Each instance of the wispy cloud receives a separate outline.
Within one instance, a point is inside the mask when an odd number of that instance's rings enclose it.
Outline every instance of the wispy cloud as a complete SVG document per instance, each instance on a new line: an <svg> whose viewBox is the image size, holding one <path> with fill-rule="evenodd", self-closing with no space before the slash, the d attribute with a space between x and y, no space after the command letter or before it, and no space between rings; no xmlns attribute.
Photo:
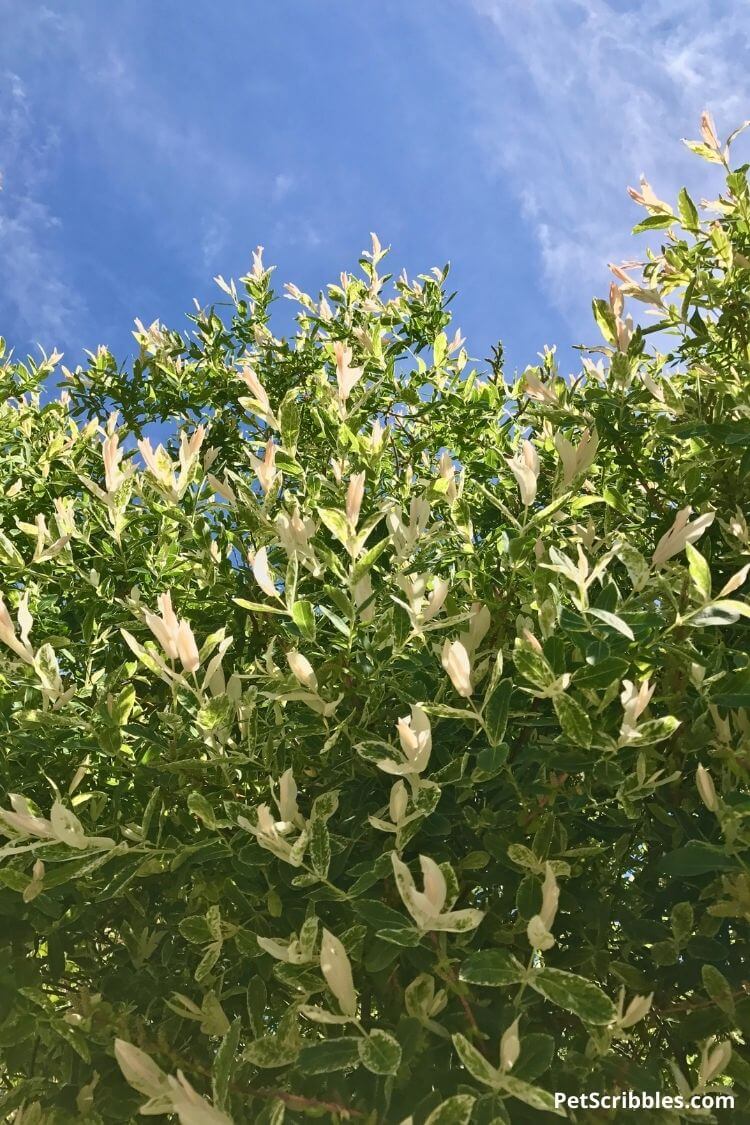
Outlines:
<svg viewBox="0 0 750 1125"><path fill-rule="evenodd" d="M201 249L203 266L207 272L217 268L221 256L227 245L229 232L227 222L220 216L211 216L204 223L200 245Z"/></svg>
<svg viewBox="0 0 750 1125"><path fill-rule="evenodd" d="M86 305L69 280L64 259L58 247L59 220L43 198L45 181L56 159L57 139L54 131L43 126L36 120L23 82L15 73L7 71L0 75L0 156L2 160L3 190L0 196L0 267L5 311L27 330L29 339L50 349L54 344L64 346L80 332Z"/></svg>
<svg viewBox="0 0 750 1125"><path fill-rule="evenodd" d="M272 195L274 202L279 202L287 196L293 189L295 185L295 181L294 176L288 173L281 172L274 177L272 188Z"/></svg>
<svg viewBox="0 0 750 1125"><path fill-rule="evenodd" d="M603 291L608 281L606 263L635 252L628 230L639 218L624 192L644 172L664 199L685 183L712 197L717 194L718 174L688 154L679 141L680 135L695 136L700 110L710 107L724 136L750 114L750 82L747 65L750 26L745 5L723 0L637 0L625 9L613 0L524 0L471 0L471 7L495 37L496 53L505 61L501 67L487 63L476 68L474 91L477 103L476 137L492 170L515 190L527 221L533 225L538 240L547 287L553 300L576 330L587 315L585 295Z"/></svg>
<svg viewBox="0 0 750 1125"><path fill-rule="evenodd" d="M0 0L4 37L0 47L0 172L4 172L4 190L0 195L0 284L4 329L12 338L62 346L90 344L89 331L94 331L84 297L92 276L73 280L76 269L104 278L113 298L128 304L139 297L119 282L116 263L109 264L75 249L75 232L63 224L77 225L74 190L56 176L69 154L77 173L84 166L89 185L94 177L111 201L111 216L120 214L145 245L150 237L190 283L226 268L226 260L255 200L267 200L275 207L285 203L296 182L288 170L261 166L253 147L218 127L215 89L207 78L207 102L199 114L180 97L181 71L154 71L155 45L142 39L147 30L121 12L84 14L74 7L57 14L43 4L19 10L8 0Z"/></svg>
<svg viewBox="0 0 750 1125"><path fill-rule="evenodd" d="M724 133L750 113L746 4L732 0L508 0L415 0L409 7L390 0L344 19L334 4L290 22L268 5L263 19L235 4L230 43L220 26L205 27L197 0L186 0L183 19L175 20L164 7L127 0L118 5L32 5L0 0L0 169L6 173L0 200L0 326L12 339L95 346L103 336L116 347L131 316L173 318L212 275L237 273L258 241L287 275L313 288L336 270L373 227L419 268L437 252L464 264L460 286L469 296L474 333L501 329L524 356L546 338L589 338L589 297L607 288L607 261L634 254L628 229L640 216L624 191L643 171L665 199L686 181L697 195L716 195L717 174L681 148L679 134L694 135L700 111L708 105ZM345 100L333 110L330 77L314 63L326 50L339 60L338 83L356 85L364 72L379 97ZM422 68L417 83L403 79L417 54ZM362 58L348 50L350 40L362 43ZM261 44L250 58L245 43Z"/></svg>

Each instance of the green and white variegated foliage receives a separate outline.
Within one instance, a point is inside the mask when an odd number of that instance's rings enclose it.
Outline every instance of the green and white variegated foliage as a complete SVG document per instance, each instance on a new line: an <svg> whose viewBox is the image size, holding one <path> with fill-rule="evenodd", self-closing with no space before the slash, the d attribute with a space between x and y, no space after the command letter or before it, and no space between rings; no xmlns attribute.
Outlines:
<svg viewBox="0 0 750 1125"><path fill-rule="evenodd" d="M614 266L615 284L593 307L604 343L585 352L578 376L559 374L552 349L516 379L504 374L500 347L486 364L471 359L447 312L446 271L392 281L376 238L359 267L315 298L286 286L299 308L295 335L279 340L270 324L271 274L257 251L247 277L221 285L221 304L193 315L190 335L137 323L138 357L126 368L101 347L84 369L6 359L0 371L0 709L3 801L0 810L0 1108L15 1124L130 1122L147 1113L194 1125L320 1120L444 1125L541 1120L555 1110L554 1091L649 1089L686 1093L732 1084L742 1115L750 1094L747 928L750 917L750 655L746 580L750 565L750 198L745 167L733 171L707 117L696 149L727 182L701 211L683 190L674 209L645 184L631 194L647 213L637 230L663 232L642 268Z"/></svg>

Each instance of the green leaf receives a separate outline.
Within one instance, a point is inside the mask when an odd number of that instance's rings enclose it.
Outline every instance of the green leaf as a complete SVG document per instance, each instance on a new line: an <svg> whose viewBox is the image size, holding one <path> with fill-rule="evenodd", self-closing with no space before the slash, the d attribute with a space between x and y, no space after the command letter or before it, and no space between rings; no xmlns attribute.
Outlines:
<svg viewBox="0 0 750 1125"><path fill-rule="evenodd" d="M637 728L637 745L651 745L669 738L682 723L675 716L667 715L640 724Z"/></svg>
<svg viewBox="0 0 750 1125"><path fill-rule="evenodd" d="M593 690L608 687L626 676L629 666L628 661L622 658L613 656L608 656L603 659L592 664L586 664L574 673L574 684L578 687Z"/></svg>
<svg viewBox="0 0 750 1125"><path fill-rule="evenodd" d="M475 712L466 709L456 708L449 705L434 703L423 703L423 709L428 715L432 715L443 718L454 718L463 721L467 721L476 724L480 721Z"/></svg>
<svg viewBox="0 0 750 1125"><path fill-rule="evenodd" d="M673 940L655 942L651 945L650 952L651 957L655 965L662 966L673 965L677 963L680 951Z"/></svg>
<svg viewBox="0 0 750 1125"><path fill-rule="evenodd" d="M298 965L281 962L276 962L273 967L273 975L275 979L281 982L295 994L300 994L304 1000L311 996L322 991L323 983L321 976L318 970L308 965Z"/></svg>
<svg viewBox="0 0 750 1125"><path fill-rule="evenodd" d="M0 530L0 549L5 563L23 569L25 565L23 557L13 543L4 532Z"/></svg>
<svg viewBox="0 0 750 1125"><path fill-rule="evenodd" d="M359 1042L358 1037L341 1036L312 1044L303 1048L295 1066L296 1071L302 1075L314 1075L356 1068L360 1065Z"/></svg>
<svg viewBox="0 0 750 1125"><path fill-rule="evenodd" d="M288 474L297 477L303 476L303 469L297 460L279 448L276 454L276 462L277 468Z"/></svg>
<svg viewBox="0 0 750 1125"><path fill-rule="evenodd" d="M678 209L681 222L684 228L692 232L699 230L699 219L698 212L691 198L685 188L679 190L678 199Z"/></svg>
<svg viewBox="0 0 750 1125"><path fill-rule="evenodd" d="M288 616L288 610L272 604L259 603L242 598L236 597L232 599L235 604L250 611L261 613Z"/></svg>
<svg viewBox="0 0 750 1125"><path fill-rule="evenodd" d="M229 1087L233 1068L237 1061L237 1053L242 1025L241 1018L237 1017L224 1037L215 1057L213 1069L212 1085L214 1102L218 1109L228 1109Z"/></svg>
<svg viewBox="0 0 750 1125"><path fill-rule="evenodd" d="M459 975L461 980L473 984L491 987L503 987L520 983L524 978L526 969L510 951L502 949L475 952L462 963Z"/></svg>
<svg viewBox="0 0 750 1125"><path fill-rule="evenodd" d="M319 508L318 513L323 523L333 535L342 545L346 546L349 541L349 531L345 517L343 513L337 510Z"/></svg>
<svg viewBox="0 0 750 1125"><path fill-rule="evenodd" d="M151 795L145 807L143 817L141 829L143 839L148 839L150 830L156 814L161 809L162 801L161 790L157 787Z"/></svg>
<svg viewBox="0 0 750 1125"><path fill-rule="evenodd" d="M215 993L211 991L205 994L201 1009L203 1018L199 1029L205 1034L211 1036L225 1036L230 1032L231 1026Z"/></svg>
<svg viewBox="0 0 750 1125"><path fill-rule="evenodd" d="M382 940L404 947L414 947L420 944L421 936L417 930L406 927L390 928L381 929L376 932L376 936Z"/></svg>
<svg viewBox="0 0 750 1125"><path fill-rule="evenodd" d="M555 1040L549 1035L544 1033L533 1032L521 1035L520 1054L513 1068L513 1076L526 1081L532 1081L548 1070L553 1060L555 1052Z"/></svg>
<svg viewBox="0 0 750 1125"><path fill-rule="evenodd" d="M318 795L313 802L311 813L311 819L319 819L327 822L336 811L338 807L339 790L329 790L326 792Z"/></svg>
<svg viewBox="0 0 750 1125"><path fill-rule="evenodd" d="M121 727L126 725L131 715L136 699L136 691L133 683L125 686L118 695L114 703L112 710L112 717L115 723Z"/></svg>
<svg viewBox="0 0 750 1125"><path fill-rule="evenodd" d="M451 1097L443 1102L431 1112L425 1121L424 1125L468 1125L476 1099L471 1095L459 1094Z"/></svg>
<svg viewBox="0 0 750 1125"><path fill-rule="evenodd" d="M543 869L543 865L535 852L531 849L524 845L516 843L511 843L507 849L507 854L511 861L521 867L537 872Z"/></svg>
<svg viewBox="0 0 750 1125"><path fill-rule="evenodd" d="M425 780L421 780L419 789L412 796L413 803L415 809L425 816L431 814L435 809L440 801L441 791L440 786L433 782Z"/></svg>
<svg viewBox="0 0 750 1125"><path fill-rule="evenodd" d="M522 677L540 688L548 687L554 682L555 676L546 658L541 654L534 651L525 645L517 642L514 649L513 658L516 669Z"/></svg>
<svg viewBox="0 0 750 1125"><path fill-rule="evenodd" d="M267 1001L267 992L266 985L262 977L254 976L249 981L246 994L248 1014L253 1033L257 1036L262 1036L264 1029L264 1013Z"/></svg>
<svg viewBox="0 0 750 1125"><path fill-rule="evenodd" d="M511 1119L508 1112L506 1100L498 1093L488 1093L479 1097L475 1104L472 1117L472 1125L511 1125Z"/></svg>
<svg viewBox="0 0 750 1125"><path fill-rule="evenodd" d="M594 318L606 342L612 345L616 344L617 340L617 329L615 316L609 304L606 300L599 298L595 298L592 303Z"/></svg>
<svg viewBox="0 0 750 1125"><path fill-rule="evenodd" d="M85 1063L91 1063L90 1050L86 1038L80 1029L71 1026L61 1019L52 1019L49 1025L50 1029L66 1042Z"/></svg>
<svg viewBox="0 0 750 1125"><path fill-rule="evenodd" d="M636 640L632 630L628 624L615 614L590 605L587 611L587 613L597 618L631 640Z"/></svg>
<svg viewBox="0 0 750 1125"><path fill-rule="evenodd" d="M201 707L198 713L198 723L204 731L208 732L231 726L234 716L234 705L231 699L226 695L219 695L211 699Z"/></svg>
<svg viewBox="0 0 750 1125"><path fill-rule="evenodd" d="M54 691L60 677L59 664L54 650L50 644L44 643L37 651L33 664L43 686L47 690Z"/></svg>
<svg viewBox="0 0 750 1125"><path fill-rule="evenodd" d="M726 231L720 224L716 223L711 225L710 232L711 241L715 249L717 257L722 266L727 270L731 268L733 259L733 254L732 245Z"/></svg>
<svg viewBox="0 0 750 1125"><path fill-rule="evenodd" d="M659 870L664 874L675 876L691 876L736 869L739 865L736 859L730 856L720 847L698 840L691 840L685 845L663 856L659 863Z"/></svg>
<svg viewBox="0 0 750 1125"><path fill-rule="evenodd" d="M746 1060L739 1057L735 1051L732 1056L724 1072L732 1080L732 1084L740 1087L745 1090L750 1090L750 1064ZM3 1106L0 1101L0 1108Z"/></svg>
<svg viewBox="0 0 750 1125"><path fill-rule="evenodd" d="M379 1075L395 1075L401 1063L401 1047L397 1039L387 1032L379 1029L374 1029L366 1036L357 1041L360 1062L372 1073Z"/></svg>
<svg viewBox="0 0 750 1125"><path fill-rule="evenodd" d="M430 974L421 973L405 988L404 993L405 1008L409 1015L418 1019L423 1019L429 1016L429 1012L435 996L435 980Z"/></svg>
<svg viewBox="0 0 750 1125"><path fill-rule="evenodd" d="M363 554L357 561L353 569L352 582L359 582L370 570L379 557L390 545L389 539L384 537L377 543Z"/></svg>
<svg viewBox="0 0 750 1125"><path fill-rule="evenodd" d="M379 941L376 937L367 945L363 962L365 970L369 973L378 973L394 963L399 958L399 947L391 943Z"/></svg>
<svg viewBox="0 0 750 1125"><path fill-rule="evenodd" d="M288 559L284 583L284 599L288 610L291 614L296 598L296 592L299 575L299 563L297 553L292 553Z"/></svg>
<svg viewBox="0 0 750 1125"><path fill-rule="evenodd" d="M404 927L406 920L404 915L379 901L359 898L352 903L353 912L375 930L383 928L390 929L399 929Z"/></svg>
<svg viewBox="0 0 750 1125"><path fill-rule="evenodd" d="M690 577L699 595L705 600L711 599L711 578L710 569L705 558L691 543L687 543L685 548Z"/></svg>
<svg viewBox="0 0 750 1125"><path fill-rule="evenodd" d="M304 600L298 600L292 605L291 615L294 622L297 626L304 637L309 640L314 640L316 633L316 623L312 604L308 601Z"/></svg>
<svg viewBox="0 0 750 1125"><path fill-rule="evenodd" d="M178 926L179 933L188 941L194 944L204 944L212 940L212 935L205 917L196 915L185 917L181 920Z"/></svg>
<svg viewBox="0 0 750 1125"><path fill-rule="evenodd" d="M247 1046L243 1056L245 1060L262 1069L271 1069L283 1067L296 1062L299 1054L299 1047L287 1040L283 1040L271 1035L265 1035Z"/></svg>
<svg viewBox="0 0 750 1125"><path fill-rule="evenodd" d="M688 618L692 625L702 627L709 625L723 625L735 623L739 617L750 617L750 604L733 599L720 599L713 602Z"/></svg>
<svg viewBox="0 0 750 1125"><path fill-rule="evenodd" d="M618 490L612 485L603 486L602 493L603 498L608 505L617 511L624 515L629 515L630 510L624 498Z"/></svg>
<svg viewBox="0 0 750 1125"><path fill-rule="evenodd" d="M714 966L710 964L703 964L701 971L701 975L704 988L709 996L725 1014L734 1019L735 1013L735 1001L730 984L721 972Z"/></svg>
<svg viewBox="0 0 750 1125"><path fill-rule="evenodd" d="M461 859L460 867L462 872L476 870L484 870L490 859L489 852L478 850L469 853Z"/></svg>
<svg viewBox="0 0 750 1125"><path fill-rule="evenodd" d="M283 444L285 448L294 453L296 448L300 427L301 419L299 406L296 400L298 393L296 389L291 389L285 396L280 405L278 413Z"/></svg>
<svg viewBox="0 0 750 1125"><path fill-rule="evenodd" d="M483 1084L496 1089L502 1085L502 1077L499 1071L493 1067L475 1047L462 1034L453 1034L452 1041L461 1061L468 1071L475 1079Z"/></svg>
<svg viewBox="0 0 750 1125"><path fill-rule="evenodd" d="M439 332L435 339L433 347L433 366L439 368L444 362L447 355L448 345L448 341L445 332Z"/></svg>
<svg viewBox="0 0 750 1125"><path fill-rule="evenodd" d="M331 853L330 838L325 820L319 817L310 821L309 834L309 854L313 871L322 878L327 876L331 860Z"/></svg>
<svg viewBox="0 0 750 1125"><path fill-rule="evenodd" d="M501 743L505 732L507 722L510 698L512 693L512 681L506 678L498 683L485 700L482 713L486 729L492 745L496 746Z"/></svg>
<svg viewBox="0 0 750 1125"><path fill-rule="evenodd" d="M685 140L683 142L688 149L708 161L714 163L721 163L721 156L717 151L704 143Z"/></svg>
<svg viewBox="0 0 750 1125"><path fill-rule="evenodd" d="M675 221L674 215L657 214L649 216L637 224L632 229L632 233L635 234L656 230L666 229L673 225Z"/></svg>
<svg viewBox="0 0 750 1125"><path fill-rule="evenodd" d="M209 801L201 794L197 792L193 792L188 795L187 802L188 809L204 823L209 828L214 829L228 826L229 822L224 820L217 819L215 812Z"/></svg>
<svg viewBox="0 0 750 1125"><path fill-rule="evenodd" d="M553 704L565 736L577 745L586 747L590 746L592 738L592 729L590 720L587 713L579 703L568 695L561 694L553 698Z"/></svg>
<svg viewBox="0 0 750 1125"><path fill-rule="evenodd" d="M477 754L476 768L472 775L472 780L479 781L487 780L497 775L506 764L509 754L509 748L507 744L501 743L496 746L486 747Z"/></svg>
<svg viewBox="0 0 750 1125"><path fill-rule="evenodd" d="M266 1102L256 1115L252 1125L283 1125L285 1119L286 1109L285 1102L279 1098L275 1098Z"/></svg>
<svg viewBox="0 0 750 1125"><path fill-rule="evenodd" d="M200 962L194 973L194 978L196 982L200 984L208 980L211 976L213 970L221 954L222 946L220 942L214 942L207 946Z"/></svg>
<svg viewBox="0 0 750 1125"><path fill-rule="evenodd" d="M567 1116L566 1110L561 1107L556 1107L554 1095L545 1090L531 1085L516 1078L510 1074L503 1074L501 1078L501 1088L513 1097L535 1109L540 1111L553 1113L559 1116Z"/></svg>
<svg viewBox="0 0 750 1125"><path fill-rule="evenodd" d="M694 925L694 913L692 905L688 902L675 903L670 915L670 923L674 939L677 944L681 946L686 942L693 933Z"/></svg>
<svg viewBox="0 0 750 1125"><path fill-rule="evenodd" d="M604 1025L614 1018L614 1006L610 999L598 985L580 976L566 971L549 968L544 968L537 971L529 980L531 987L556 1005L574 1013L586 1024L597 1025Z"/></svg>
<svg viewBox="0 0 750 1125"><path fill-rule="evenodd" d="M48 1092L49 1080L42 1078L33 1078L29 1079L22 1079L10 1089L0 1096L0 1107L7 1119L11 1110L17 1109L24 1103L32 1103L35 1098ZM36 1117L37 1125L42 1125L44 1118Z"/></svg>
<svg viewBox="0 0 750 1125"><path fill-rule="evenodd" d="M319 606L321 614L329 620L341 635L348 639L351 631L350 626L337 614L330 610L328 606L324 605Z"/></svg>

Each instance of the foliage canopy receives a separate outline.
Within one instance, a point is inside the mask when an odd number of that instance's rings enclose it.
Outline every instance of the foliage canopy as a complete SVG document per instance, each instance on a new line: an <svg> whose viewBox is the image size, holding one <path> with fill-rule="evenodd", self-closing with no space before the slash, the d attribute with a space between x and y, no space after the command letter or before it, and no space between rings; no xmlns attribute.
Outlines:
<svg viewBox="0 0 750 1125"><path fill-rule="evenodd" d="M184 1125L350 1119L423 1125L540 1121L555 1111L554 1091L647 1089L687 1094L732 1082L741 1121L750 1096L747 924L750 918L748 570L750 566L750 199L746 166L732 171L707 117L696 152L727 171L723 195L700 212L684 190L675 209L644 185L632 195L647 211L636 231L665 233L640 269L613 267L617 281L593 309L605 343L584 353L578 378L561 378L552 349L514 381L506 381L499 349L489 368L475 367L449 324L446 269L412 280L382 276L380 243L319 300L286 286L300 310L292 339L273 336L271 275L257 251L251 272L236 285L219 279L226 303L194 314L191 335L138 324L139 354L128 371L103 347L48 394L58 357L0 368L0 728L2 732L0 887L0 1107L16 1124L130 1122L143 1113L173 1115ZM646 329L625 316L624 301L641 302Z"/></svg>

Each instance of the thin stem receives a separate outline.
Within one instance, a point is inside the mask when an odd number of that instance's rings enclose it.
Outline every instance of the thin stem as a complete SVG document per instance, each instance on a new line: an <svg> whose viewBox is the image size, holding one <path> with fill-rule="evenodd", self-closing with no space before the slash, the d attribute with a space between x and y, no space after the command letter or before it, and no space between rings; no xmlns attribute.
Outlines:
<svg viewBox="0 0 750 1125"><path fill-rule="evenodd" d="M518 1008L528 983L528 979L524 979L521 984L518 992L513 1002L515 1008ZM534 962L536 954L535 951L532 951L526 969L526 977L528 978L534 966Z"/></svg>
<svg viewBox="0 0 750 1125"><path fill-rule="evenodd" d="M339 1103L324 1101L300 1095L296 1095L280 1089L262 1088L257 1089L247 1088L245 1092L255 1097L270 1098L277 1098L290 1107L296 1109L321 1109L347 1117L363 1119L369 1116L364 1112Z"/></svg>
<svg viewBox="0 0 750 1125"><path fill-rule="evenodd" d="M430 938L437 951L438 957L437 973L449 986L461 1005L463 1009L469 1027L475 1038L481 1041L487 1037L480 1029L473 1011L464 990L453 969L447 957L444 942L440 941L438 935L432 931Z"/></svg>

